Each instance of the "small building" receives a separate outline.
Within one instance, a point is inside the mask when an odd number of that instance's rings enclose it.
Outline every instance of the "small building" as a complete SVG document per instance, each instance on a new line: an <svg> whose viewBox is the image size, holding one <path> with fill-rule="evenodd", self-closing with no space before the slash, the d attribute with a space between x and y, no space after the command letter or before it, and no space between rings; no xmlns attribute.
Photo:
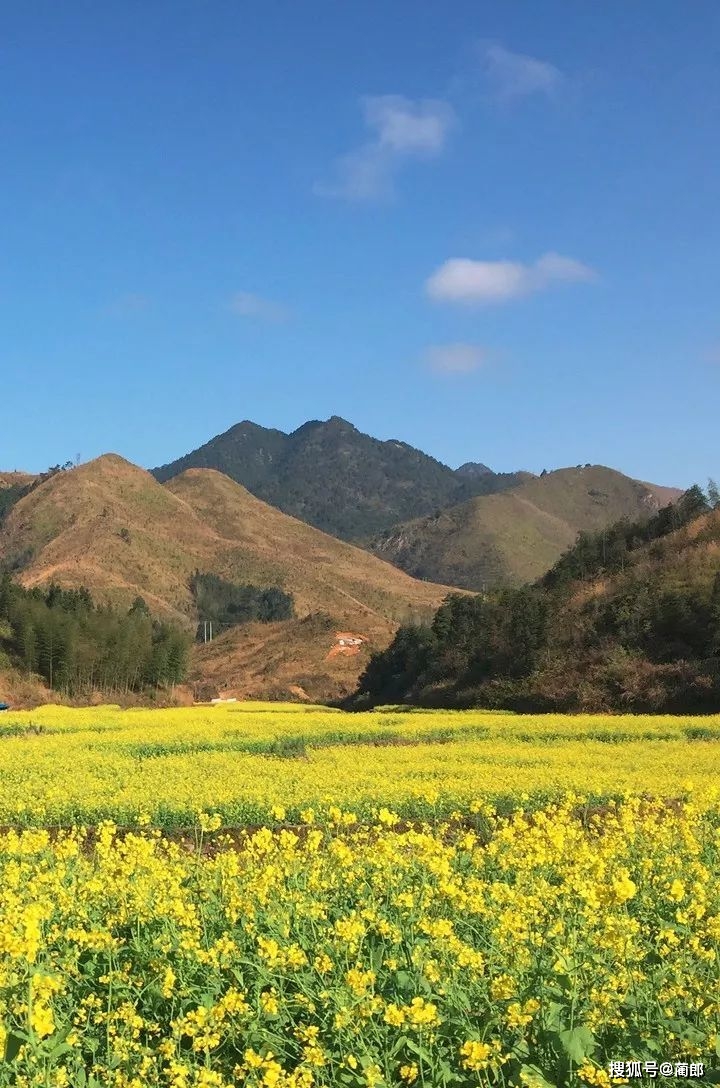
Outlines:
<svg viewBox="0 0 720 1088"><path fill-rule="evenodd" d="M335 639L335 643L328 653L327 657L332 658L340 655L345 656L352 656L359 653L360 649L366 642L365 638L353 632L336 632Z"/></svg>
<svg viewBox="0 0 720 1088"><path fill-rule="evenodd" d="M352 633L344 632L336 633L336 641L338 645L345 646L361 646L365 641L363 637Z"/></svg>

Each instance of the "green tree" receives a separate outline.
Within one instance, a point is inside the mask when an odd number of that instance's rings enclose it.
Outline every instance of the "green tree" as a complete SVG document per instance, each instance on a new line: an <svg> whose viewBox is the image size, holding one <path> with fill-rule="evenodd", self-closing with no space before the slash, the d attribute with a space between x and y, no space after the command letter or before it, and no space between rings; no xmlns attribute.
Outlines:
<svg viewBox="0 0 720 1088"><path fill-rule="evenodd" d="M406 625L399 628L391 645L384 651L373 655L359 681L358 692L374 705L397 702L404 698L423 674L430 660L435 643L433 632L427 627Z"/></svg>
<svg viewBox="0 0 720 1088"><path fill-rule="evenodd" d="M688 523L709 510L709 505L708 500L702 489L697 485L693 485L681 497L677 504L677 508L680 519L680 523L683 525Z"/></svg>
<svg viewBox="0 0 720 1088"><path fill-rule="evenodd" d="M35 625L30 614L24 614L20 620L19 627L16 634L16 643L19 657L22 664L28 672L36 672L38 663L38 648Z"/></svg>
<svg viewBox="0 0 720 1088"><path fill-rule="evenodd" d="M13 592L13 585L11 575L6 570L0 578L0 618L4 619L9 618Z"/></svg>
<svg viewBox="0 0 720 1088"><path fill-rule="evenodd" d="M710 602L710 652L714 655L720 655L720 571L715 576L713 584Z"/></svg>
<svg viewBox="0 0 720 1088"><path fill-rule="evenodd" d="M520 677L528 675L536 665L540 652L545 648L547 639L548 603L545 595L530 587L524 587L508 596L506 600L505 649L506 666L503 671L509 676Z"/></svg>

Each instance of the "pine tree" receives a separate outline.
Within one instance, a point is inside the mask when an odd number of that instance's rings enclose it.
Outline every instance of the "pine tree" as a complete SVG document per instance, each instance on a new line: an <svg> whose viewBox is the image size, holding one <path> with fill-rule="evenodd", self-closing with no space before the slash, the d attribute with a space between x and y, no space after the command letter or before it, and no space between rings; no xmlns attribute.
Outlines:
<svg viewBox="0 0 720 1088"><path fill-rule="evenodd" d="M710 652L715 655L720 655L720 571L715 575L710 602Z"/></svg>
<svg viewBox="0 0 720 1088"><path fill-rule="evenodd" d="M36 672L38 664L38 650L36 632L36 628L30 615L24 615L21 621L17 637L17 646L19 655L23 665L28 672Z"/></svg>
<svg viewBox="0 0 720 1088"><path fill-rule="evenodd" d="M0 579L0 618L5 619L9 618L13 591L13 586L12 579L9 572L5 571Z"/></svg>

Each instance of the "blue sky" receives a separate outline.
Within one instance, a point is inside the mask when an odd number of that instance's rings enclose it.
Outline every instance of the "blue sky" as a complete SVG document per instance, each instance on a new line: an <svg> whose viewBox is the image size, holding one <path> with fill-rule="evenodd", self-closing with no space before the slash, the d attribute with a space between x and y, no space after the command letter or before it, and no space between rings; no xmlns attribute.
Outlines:
<svg viewBox="0 0 720 1088"><path fill-rule="evenodd" d="M5 5L0 53L1 242L0 253L0 468L42 469L52 463L113 450L146 467L169 461L244 418L290 431L308 419L342 415L372 435L408 441L452 465L480 459L499 471L604 462L643 479L683 486L719 473L716 434L720 386L719 223L720 8L714 0L587 4L529 0L477 2L181 0L29 0Z"/></svg>

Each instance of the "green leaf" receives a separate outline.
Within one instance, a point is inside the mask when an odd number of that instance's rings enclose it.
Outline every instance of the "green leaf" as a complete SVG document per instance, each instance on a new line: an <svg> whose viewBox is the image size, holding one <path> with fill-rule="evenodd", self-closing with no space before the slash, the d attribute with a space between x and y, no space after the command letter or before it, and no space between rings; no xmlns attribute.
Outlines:
<svg viewBox="0 0 720 1088"><path fill-rule="evenodd" d="M585 1058L592 1054L595 1048L595 1039L593 1033L586 1026L581 1026L568 1030L559 1033L559 1038L564 1049L569 1058L576 1064L581 1064Z"/></svg>
<svg viewBox="0 0 720 1088"><path fill-rule="evenodd" d="M429 1063L433 1060L425 1049L408 1038L406 1045L409 1052L417 1056L422 1060Z"/></svg>
<svg viewBox="0 0 720 1088"><path fill-rule="evenodd" d="M412 979L410 973L405 970L399 970L394 973L394 980L396 984L401 991L407 991L413 988Z"/></svg>
<svg viewBox="0 0 720 1088"><path fill-rule="evenodd" d="M9 1032L6 1039L5 1048L5 1062L10 1063L14 1061L23 1043L27 1041L27 1036L17 1032Z"/></svg>
<svg viewBox="0 0 720 1088"><path fill-rule="evenodd" d="M513 1057L523 1063L530 1055L530 1048L526 1039L522 1038L515 1042L510 1051Z"/></svg>
<svg viewBox="0 0 720 1088"><path fill-rule="evenodd" d="M443 1060L439 1064L435 1069L433 1074L438 1083L444 1085L462 1084L462 1080L455 1072L448 1062Z"/></svg>
<svg viewBox="0 0 720 1088"><path fill-rule="evenodd" d="M547 1007L544 1018L548 1030L553 1031L561 1032L565 1030L566 1021L565 1016L565 1006L558 1002L551 1002Z"/></svg>
<svg viewBox="0 0 720 1088"><path fill-rule="evenodd" d="M58 1043L53 1048L47 1055L49 1061L53 1061L60 1056L73 1050L73 1046L64 1041L64 1032L63 1040Z"/></svg>
<svg viewBox="0 0 720 1088"><path fill-rule="evenodd" d="M385 954L385 949L379 945L370 949L369 955L368 959L371 967L377 971L382 967Z"/></svg>
<svg viewBox="0 0 720 1088"><path fill-rule="evenodd" d="M395 1057L410 1041L408 1035L402 1035L397 1038L390 1051L388 1056Z"/></svg>

